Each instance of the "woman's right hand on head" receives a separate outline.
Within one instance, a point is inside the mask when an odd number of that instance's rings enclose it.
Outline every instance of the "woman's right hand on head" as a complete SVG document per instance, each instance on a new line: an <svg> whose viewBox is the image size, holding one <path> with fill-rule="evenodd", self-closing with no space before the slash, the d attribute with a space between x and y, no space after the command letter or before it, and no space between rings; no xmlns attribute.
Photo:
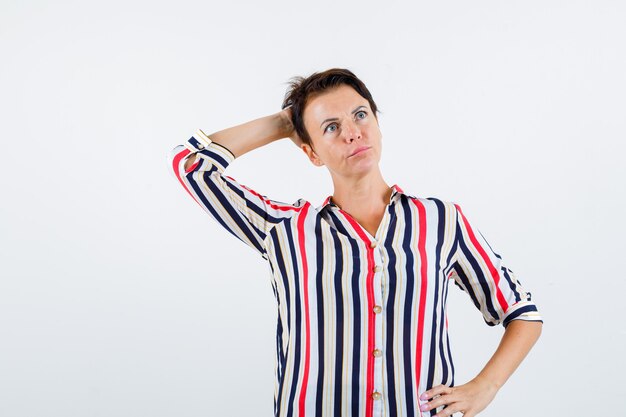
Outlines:
<svg viewBox="0 0 626 417"><path fill-rule="evenodd" d="M292 113L291 106L288 106L279 113L283 119L285 127L285 137L288 137L299 149L303 143L302 139L300 137L297 133L294 127L292 120Z"/></svg>

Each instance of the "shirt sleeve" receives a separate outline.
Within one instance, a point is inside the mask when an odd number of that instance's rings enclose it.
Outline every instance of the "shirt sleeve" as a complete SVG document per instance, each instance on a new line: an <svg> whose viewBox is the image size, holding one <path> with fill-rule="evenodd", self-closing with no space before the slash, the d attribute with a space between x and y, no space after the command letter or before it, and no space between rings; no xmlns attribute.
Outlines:
<svg viewBox="0 0 626 417"><path fill-rule="evenodd" d="M231 177L224 174L225 169L235 158L234 154L224 146L206 139L206 135L198 129L187 141L174 147L168 154L168 161L174 176L184 189L199 205L225 229L259 253L264 259L268 259L264 241L270 230L278 223L298 211L301 199L292 205L272 200L240 183ZM185 162L193 155L197 155L196 161L185 170Z"/></svg>
<svg viewBox="0 0 626 417"><path fill-rule="evenodd" d="M494 251L478 228L469 221L459 204L453 202L456 209L456 225L455 252L453 258L451 275L459 287L468 293L476 307L480 310L486 323L492 327L502 323L505 327L513 320L537 321L543 322L536 305L531 299L531 293L524 290L520 282L512 270L506 266L499 254Z"/></svg>

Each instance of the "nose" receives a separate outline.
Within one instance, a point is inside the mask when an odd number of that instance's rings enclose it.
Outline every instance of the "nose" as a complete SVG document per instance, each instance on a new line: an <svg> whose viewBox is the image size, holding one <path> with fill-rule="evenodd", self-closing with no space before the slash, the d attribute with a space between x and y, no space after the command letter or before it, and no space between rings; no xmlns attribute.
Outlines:
<svg viewBox="0 0 626 417"><path fill-rule="evenodd" d="M343 133L344 137L347 142L352 142L355 138L360 140L361 138L361 133L359 128L354 121L351 120L344 123Z"/></svg>

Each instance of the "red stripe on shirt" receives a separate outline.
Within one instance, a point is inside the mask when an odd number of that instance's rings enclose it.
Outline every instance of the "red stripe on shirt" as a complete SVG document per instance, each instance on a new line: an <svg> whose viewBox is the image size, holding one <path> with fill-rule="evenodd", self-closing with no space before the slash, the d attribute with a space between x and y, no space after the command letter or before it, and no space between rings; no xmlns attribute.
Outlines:
<svg viewBox="0 0 626 417"><path fill-rule="evenodd" d="M240 186L259 198L259 199L263 200L266 204L275 209L285 211L293 210L294 211L298 211L299 208L296 208L291 205L278 205L272 202L268 199L262 195L250 188L245 185L239 183ZM235 181L233 178L227 175L224 175L225 177Z"/></svg>
<svg viewBox="0 0 626 417"><path fill-rule="evenodd" d="M417 207L418 211L419 223L418 250L420 257L420 286L418 326L416 340L415 364L416 376L416 387L417 395L419 398L420 392L419 393L420 386L422 359L423 339L424 319L426 303L427 279L427 260L425 244L427 231L426 228L426 214L424 204L415 199L411 199ZM420 409L420 416L422 415Z"/></svg>
<svg viewBox="0 0 626 417"><path fill-rule="evenodd" d="M174 156L172 164L173 164L173 169L176 176L179 181L183 187L192 197L196 203L203 207L203 205L199 202L183 180L180 175L179 169L181 161L184 158L190 153L190 149L184 149ZM197 163L193 165L194 169Z"/></svg>
<svg viewBox="0 0 626 417"><path fill-rule="evenodd" d="M305 331L306 337L304 370L303 379L299 400L299 415L303 417L305 416L305 401L308 378L310 359L310 327L309 310L308 287L308 266L305 247L304 225L310 204L307 202L299 214L297 224L299 244L300 254L302 260L303 274L303 292L305 316Z"/></svg>
<svg viewBox="0 0 626 417"><path fill-rule="evenodd" d="M496 296L499 303L502 309L506 312L509 307L507 302L500 289L499 284L499 275L497 270L491 261L487 254L485 250L480 244L477 239L472 229L464 215L459 205L455 204L455 206L462 217L464 223L468 231L469 236L472 243L478 250L481 256L488 267L496 287Z"/></svg>

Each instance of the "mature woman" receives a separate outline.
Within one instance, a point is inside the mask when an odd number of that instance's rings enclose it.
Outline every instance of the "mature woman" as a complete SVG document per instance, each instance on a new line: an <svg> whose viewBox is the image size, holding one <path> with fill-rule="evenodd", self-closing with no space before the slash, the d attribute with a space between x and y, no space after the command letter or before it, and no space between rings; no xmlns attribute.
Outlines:
<svg viewBox="0 0 626 417"><path fill-rule="evenodd" d="M212 218L269 262L278 311L276 373L274 412L275 416L449 416L461 411L465 417L474 416L488 405L540 336L542 321L533 302L516 277L455 202L409 194L396 184L389 186L380 171L382 137L377 118L377 106L365 85L349 70L336 68L292 80L280 112L207 135L200 130L171 152L172 169L183 187ZM281 138L290 138L316 166L326 166L332 178L334 190L317 208L303 198L289 204L268 198L223 173L236 157ZM471 381L455 386L453 365L447 333L446 302L450 279L467 293L490 326L505 325L501 344L481 372Z"/></svg>

